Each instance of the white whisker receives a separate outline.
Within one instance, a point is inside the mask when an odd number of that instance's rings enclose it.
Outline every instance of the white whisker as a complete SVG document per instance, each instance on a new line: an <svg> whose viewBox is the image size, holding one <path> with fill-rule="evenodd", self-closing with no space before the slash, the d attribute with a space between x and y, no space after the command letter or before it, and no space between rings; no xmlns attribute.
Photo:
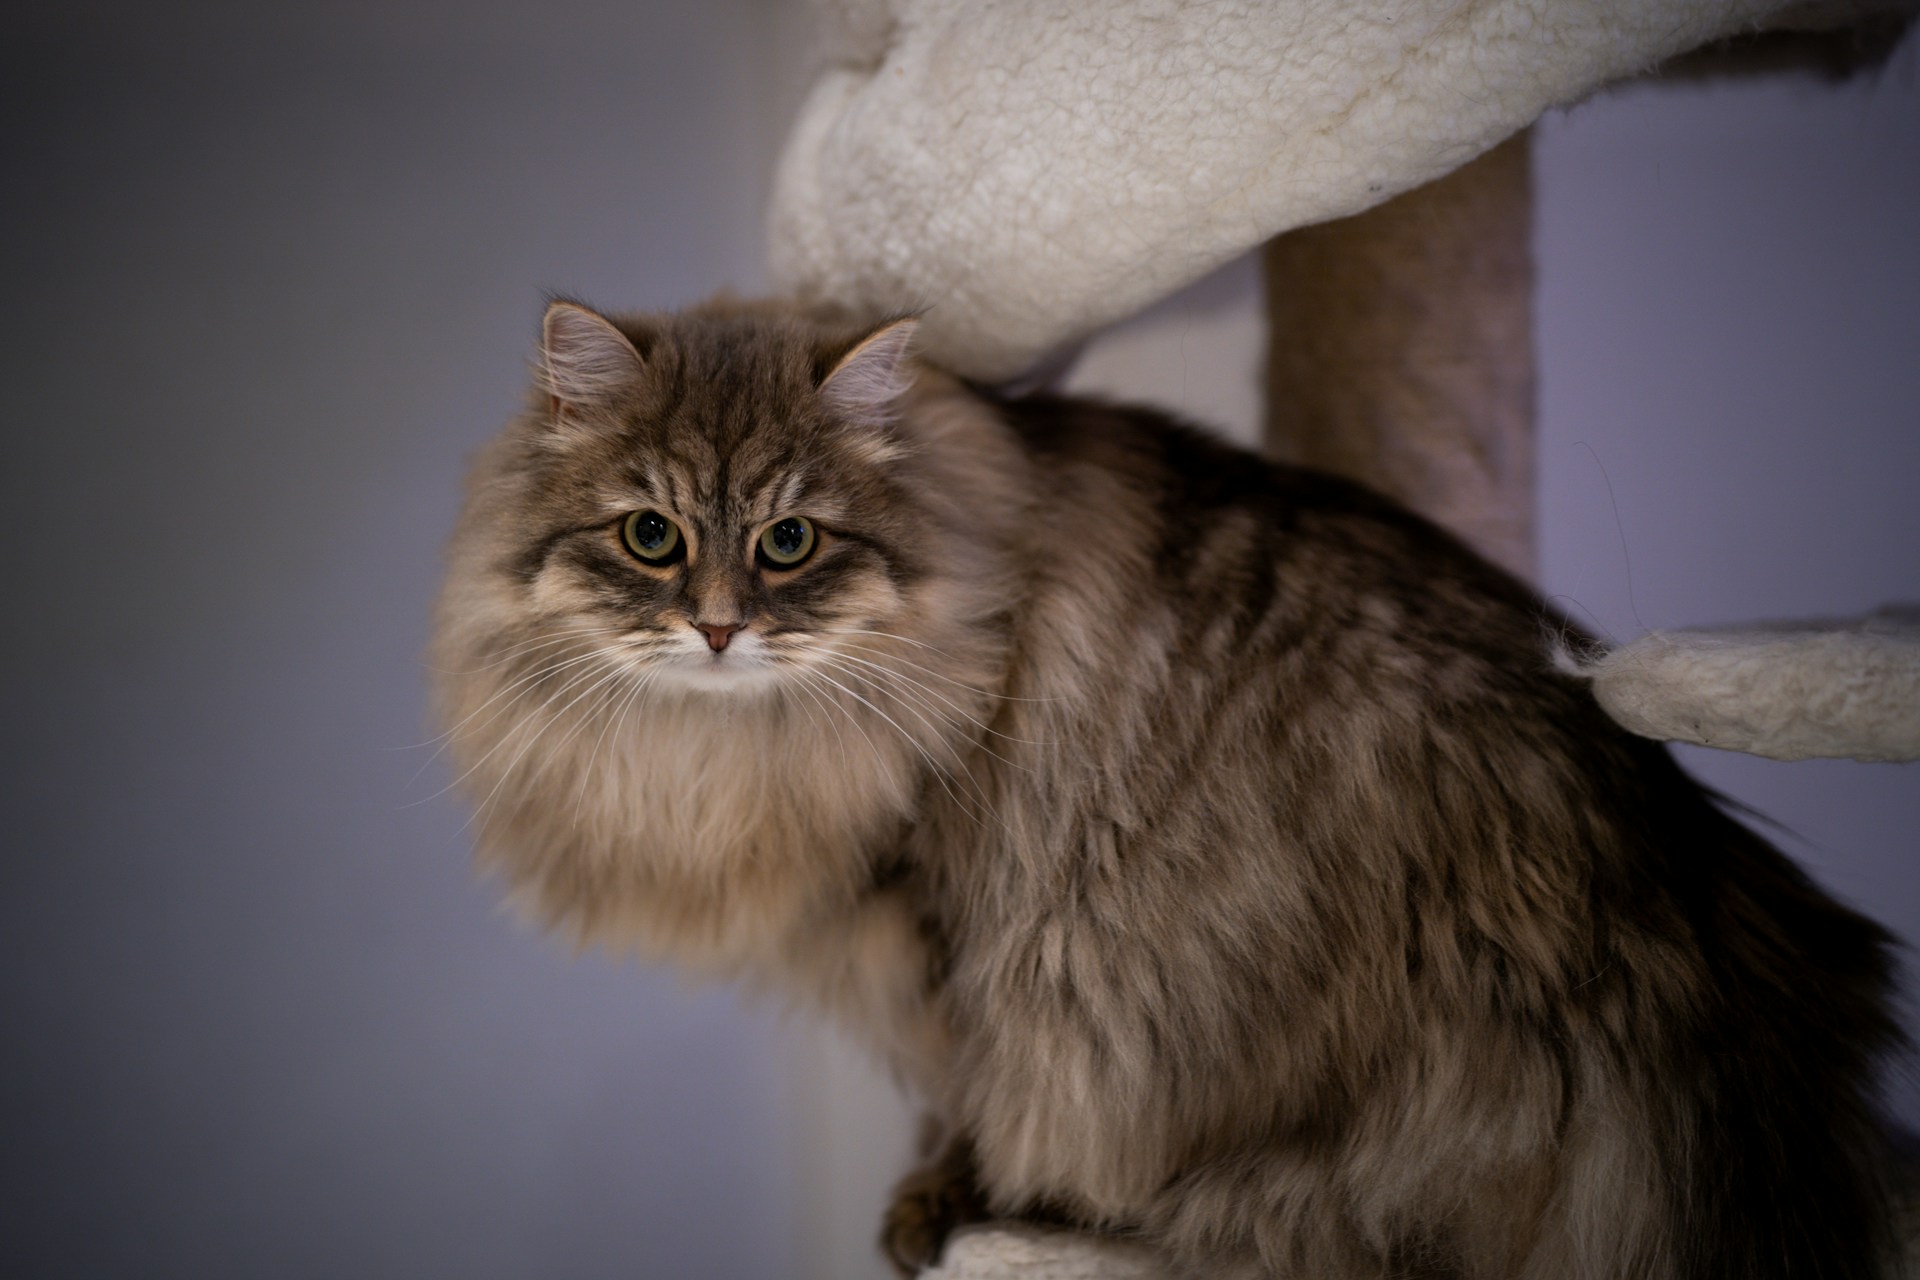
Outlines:
<svg viewBox="0 0 1920 1280"><path fill-rule="evenodd" d="M470 826L475 818L487 815L476 835L482 837L491 821L489 809L514 770L532 747L574 706L609 682L618 679L624 672L623 668L616 666L603 674L548 717L545 723L528 735L526 741L501 772L495 784L478 806L466 825ZM589 720L583 716L554 749L562 746ZM557 693L543 706L550 706L561 695Z"/></svg>
<svg viewBox="0 0 1920 1280"><path fill-rule="evenodd" d="M642 674L625 692L623 699L616 691L617 709L609 715L594 743L582 772L575 796L573 820L577 828L582 803L601 747L606 741L616 725L623 722L626 714L657 676L657 670L649 670Z"/></svg>
<svg viewBox="0 0 1920 1280"><path fill-rule="evenodd" d="M936 669L883 649L849 643L844 647L879 656L889 657L927 675L964 690L1003 701L1044 703L1060 701L1054 697L1025 697L1012 695L970 684ZM945 651L911 638L878 631L854 629L821 629L810 634L823 635L859 635L894 640L921 646L950 657Z"/></svg>
<svg viewBox="0 0 1920 1280"><path fill-rule="evenodd" d="M500 689L454 725L436 737L418 745L423 747L435 742L440 744L409 780L407 786L411 787L451 743L455 735L486 708L509 694L514 696L474 729L483 729L507 710L537 682L567 668L603 655L603 651L596 648L590 652L550 663L527 674Z"/></svg>
<svg viewBox="0 0 1920 1280"><path fill-rule="evenodd" d="M831 729L835 736L840 755L843 770L850 770L845 737L839 725L821 699L819 694L810 685L797 681L793 687L796 691L805 695L822 714L819 720L814 719L813 711L805 707L800 708L807 714L810 724L823 724Z"/></svg>
<svg viewBox="0 0 1920 1280"><path fill-rule="evenodd" d="M824 664L861 683L878 693L890 696L898 707L913 715L934 734L935 743L954 756L957 764L962 758L957 746L950 740L954 735L953 731L963 729L961 722L943 714L939 709L921 701L907 701L905 689L895 689L840 661L823 658ZM929 713L939 719L939 725L928 718Z"/></svg>
<svg viewBox="0 0 1920 1280"><path fill-rule="evenodd" d="M1036 746L1051 746L1056 744L1018 738L1000 731L969 713L949 697L928 685L905 674L868 659L842 652L830 655L834 661L855 662L899 680L944 704L983 732L1013 743ZM989 753L1014 767L1025 768L995 753ZM862 652L878 652L863 647Z"/></svg>
<svg viewBox="0 0 1920 1280"><path fill-rule="evenodd" d="M965 801L953 791L947 779L959 782L959 778L952 774L919 742L900 724L870 700L817 668L811 673L863 705L891 725L926 762L936 781L960 810L978 822ZM983 794L978 797L982 807L999 826L1005 827ZM978 782L973 782L974 790L978 792Z"/></svg>
<svg viewBox="0 0 1920 1280"><path fill-rule="evenodd" d="M434 667L428 664L429 668L443 674L462 675L476 674L505 664L515 657L542 647L563 643L568 640L592 635L617 633L631 630L626 626L598 626L594 627L581 627L546 633L520 641L494 652L497 656L492 661L483 663L479 666L465 669L449 669Z"/></svg>
<svg viewBox="0 0 1920 1280"><path fill-rule="evenodd" d="M821 697L825 706L832 710L838 710L843 717L848 720L865 741L875 764L878 768L886 769L885 758L878 750L877 746L858 719L836 699L829 694L821 693ZM797 672L798 677L804 682L810 685L815 685L825 678L816 673ZM828 684L835 683L828 680Z"/></svg>
<svg viewBox="0 0 1920 1280"><path fill-rule="evenodd" d="M586 671L574 673L556 690L549 693L545 701L531 709L523 716L515 730L502 734L499 740L462 773L437 792L405 807L425 803L457 787L511 741L517 732L548 706L569 691L594 678L596 672L591 668ZM491 724L502 713L498 712L485 723Z"/></svg>

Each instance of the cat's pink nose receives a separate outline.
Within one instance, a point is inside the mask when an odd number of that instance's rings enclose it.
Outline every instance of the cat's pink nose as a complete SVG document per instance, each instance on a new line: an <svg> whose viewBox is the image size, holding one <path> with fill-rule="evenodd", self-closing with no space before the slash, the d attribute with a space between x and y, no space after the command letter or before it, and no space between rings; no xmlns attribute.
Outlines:
<svg viewBox="0 0 1920 1280"><path fill-rule="evenodd" d="M732 635L742 629L743 624L721 624L695 623L695 627L706 635L709 646L715 653L726 648Z"/></svg>

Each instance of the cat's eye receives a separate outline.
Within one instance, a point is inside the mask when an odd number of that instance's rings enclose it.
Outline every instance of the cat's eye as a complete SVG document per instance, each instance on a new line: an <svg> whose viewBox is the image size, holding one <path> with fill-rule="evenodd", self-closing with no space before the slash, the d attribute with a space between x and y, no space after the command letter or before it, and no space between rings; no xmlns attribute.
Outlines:
<svg viewBox="0 0 1920 1280"><path fill-rule="evenodd" d="M654 564L667 564L685 552L680 530L674 522L657 511L643 510L627 515L623 527L623 540L629 551L643 561Z"/></svg>
<svg viewBox="0 0 1920 1280"><path fill-rule="evenodd" d="M791 516L773 523L761 535L758 548L762 560L777 568L792 568L805 561L815 548L817 540L814 525L803 517Z"/></svg>

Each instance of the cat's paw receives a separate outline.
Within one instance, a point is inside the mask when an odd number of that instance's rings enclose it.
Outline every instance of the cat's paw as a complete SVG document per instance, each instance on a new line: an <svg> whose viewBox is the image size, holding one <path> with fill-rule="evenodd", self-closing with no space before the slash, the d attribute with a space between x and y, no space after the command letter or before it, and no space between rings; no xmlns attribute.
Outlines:
<svg viewBox="0 0 1920 1280"><path fill-rule="evenodd" d="M976 1183L969 1151L950 1149L938 1159L907 1175L896 1187L882 1226L879 1244L884 1255L902 1277L910 1278L937 1262L948 1235L956 1228L986 1218L986 1206Z"/></svg>

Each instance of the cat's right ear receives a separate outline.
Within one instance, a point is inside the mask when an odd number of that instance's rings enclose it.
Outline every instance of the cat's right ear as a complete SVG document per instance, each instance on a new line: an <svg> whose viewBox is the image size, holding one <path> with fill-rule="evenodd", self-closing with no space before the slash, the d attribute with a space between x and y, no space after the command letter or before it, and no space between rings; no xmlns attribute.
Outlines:
<svg viewBox="0 0 1920 1280"><path fill-rule="evenodd" d="M606 403L634 385L645 371L642 357L626 336L609 321L581 305L557 300L548 306L543 321L541 373L557 416L570 406L581 407Z"/></svg>

